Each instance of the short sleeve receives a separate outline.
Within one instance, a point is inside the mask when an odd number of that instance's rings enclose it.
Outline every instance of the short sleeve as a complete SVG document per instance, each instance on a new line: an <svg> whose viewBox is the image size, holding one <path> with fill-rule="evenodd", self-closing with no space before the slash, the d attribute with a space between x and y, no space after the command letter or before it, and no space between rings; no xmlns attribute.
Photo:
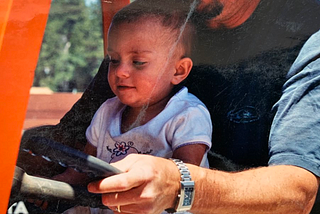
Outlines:
<svg viewBox="0 0 320 214"><path fill-rule="evenodd" d="M100 133L100 130L102 130L104 113L103 114L106 103L103 103L100 107L95 113L90 125L89 126L86 131L86 137L88 142L94 146L97 147L99 137Z"/></svg>
<svg viewBox="0 0 320 214"><path fill-rule="evenodd" d="M320 139L319 135L320 131L320 62L319 53L314 58L313 51L315 47L318 53L320 48L315 46L320 40L317 40L313 44L309 41L303 49L296 61L293 65L289 73L289 79L285 84L283 90L283 95L274 107L277 111L271 128L269 145L270 149L270 156L269 165L295 165L306 169L320 177ZM318 32L318 39L320 35Z"/></svg>
<svg viewBox="0 0 320 214"><path fill-rule="evenodd" d="M201 105L190 107L183 112L184 113L179 114L173 119L170 130L172 139L171 144L173 151L180 147L186 145L191 144L195 144L199 143L207 145L208 149L212 148L211 147L212 127L211 119L210 115L207 109Z"/></svg>

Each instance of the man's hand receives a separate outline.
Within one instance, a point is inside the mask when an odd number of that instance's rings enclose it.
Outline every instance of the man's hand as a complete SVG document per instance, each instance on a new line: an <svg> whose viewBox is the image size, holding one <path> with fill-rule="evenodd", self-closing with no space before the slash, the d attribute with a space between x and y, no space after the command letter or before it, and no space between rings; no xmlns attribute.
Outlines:
<svg viewBox="0 0 320 214"><path fill-rule="evenodd" d="M138 155L132 154L113 165L124 172L124 173L106 178L97 182L93 182L88 185L88 190L93 193L103 193L102 198L103 204L114 210L120 209L122 213L149 213L151 214L160 213L166 209L174 207L175 202L180 186L180 174L173 162L169 160L146 155Z"/></svg>

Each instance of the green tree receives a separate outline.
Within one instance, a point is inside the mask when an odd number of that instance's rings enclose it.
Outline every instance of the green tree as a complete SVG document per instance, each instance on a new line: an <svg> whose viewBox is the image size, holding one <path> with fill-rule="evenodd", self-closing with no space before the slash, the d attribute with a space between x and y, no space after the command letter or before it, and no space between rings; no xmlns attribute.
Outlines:
<svg viewBox="0 0 320 214"><path fill-rule="evenodd" d="M35 73L34 86L49 86L53 91L68 92L75 90L78 91L83 91L89 83L97 71L103 57L102 19L100 4L98 1L87 6L84 0L52 0L52 3L48 20L43 41L37 66Z"/></svg>

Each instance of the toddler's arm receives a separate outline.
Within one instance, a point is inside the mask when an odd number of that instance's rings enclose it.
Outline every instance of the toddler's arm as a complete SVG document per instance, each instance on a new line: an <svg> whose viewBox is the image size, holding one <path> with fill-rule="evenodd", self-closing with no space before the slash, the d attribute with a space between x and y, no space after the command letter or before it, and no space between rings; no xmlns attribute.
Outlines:
<svg viewBox="0 0 320 214"><path fill-rule="evenodd" d="M191 164L198 165L199 166L207 149L207 146L204 144L190 144L192 145L187 145L180 147L173 152L173 158L176 158L181 160L185 163L189 163Z"/></svg>

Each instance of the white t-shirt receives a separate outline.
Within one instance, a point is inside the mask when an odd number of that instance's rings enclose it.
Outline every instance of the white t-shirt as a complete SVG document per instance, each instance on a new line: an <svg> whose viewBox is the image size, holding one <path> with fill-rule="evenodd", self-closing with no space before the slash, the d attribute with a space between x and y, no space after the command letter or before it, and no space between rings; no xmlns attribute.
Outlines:
<svg viewBox="0 0 320 214"><path fill-rule="evenodd" d="M171 98L162 112L144 125L134 128L124 133L121 133L121 120L122 114L126 106L116 97L109 99L102 104L95 114L90 126L87 128L86 135L87 139L93 146L97 147L97 157L109 163L117 161L132 153L145 154L161 157L168 158L172 157L173 151L182 146L201 143L207 145L208 151L211 147L212 124L209 112L203 103L193 95L189 93L185 86ZM207 152L203 158L201 166L208 167Z"/></svg>

